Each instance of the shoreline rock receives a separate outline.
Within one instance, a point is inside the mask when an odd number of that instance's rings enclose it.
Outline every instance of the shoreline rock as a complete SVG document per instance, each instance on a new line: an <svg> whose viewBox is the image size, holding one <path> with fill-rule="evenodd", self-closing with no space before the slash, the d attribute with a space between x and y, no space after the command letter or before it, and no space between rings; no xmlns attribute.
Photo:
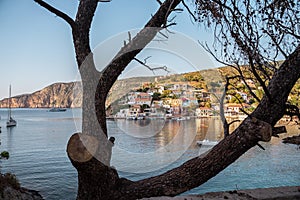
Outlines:
<svg viewBox="0 0 300 200"><path fill-rule="evenodd" d="M38 191L32 190L27 189L22 187L19 189L15 189L9 186L5 187L1 195L0 196L0 200L6 200L10 199L17 200L43 200L43 198L39 193Z"/></svg>
<svg viewBox="0 0 300 200"><path fill-rule="evenodd" d="M296 200L300 199L300 186L285 186L283 187L263 188L243 190L239 190L219 192L211 192L200 195L191 195L171 197L158 197L144 198L141 200L222 200L226 199L233 200L287 200Z"/></svg>
<svg viewBox="0 0 300 200"><path fill-rule="evenodd" d="M289 137L282 139L283 141L281 142L286 143L300 145L300 135L296 136Z"/></svg>
<svg viewBox="0 0 300 200"><path fill-rule="evenodd" d="M2 174L0 172L0 200L11 200L9 199L18 200L43 200L43 198L39 193L38 191L27 189L23 187L21 187L15 175L10 173Z"/></svg>

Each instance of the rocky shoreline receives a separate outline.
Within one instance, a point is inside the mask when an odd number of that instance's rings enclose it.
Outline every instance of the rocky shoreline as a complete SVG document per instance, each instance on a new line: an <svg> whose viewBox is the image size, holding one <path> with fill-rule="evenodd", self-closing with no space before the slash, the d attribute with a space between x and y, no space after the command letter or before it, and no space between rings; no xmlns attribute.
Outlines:
<svg viewBox="0 0 300 200"><path fill-rule="evenodd" d="M21 187L15 175L14 175L10 173L5 173L7 174L0 174L0 200L43 200L43 198L39 193L38 191L26 189L26 188Z"/></svg>
<svg viewBox="0 0 300 200"><path fill-rule="evenodd" d="M296 136L295 136L284 138L282 142L285 143L293 144L300 145L300 135Z"/></svg>
<svg viewBox="0 0 300 200"><path fill-rule="evenodd" d="M18 189L13 188L13 187L8 186L6 187L5 187L1 195L0 196L0 200L36 200L43 200L43 198L39 193L38 191L26 189L27 188L22 188L22 187Z"/></svg>
<svg viewBox="0 0 300 200"><path fill-rule="evenodd" d="M186 196L168 197L160 197L144 198L141 200L222 200L226 199L233 200L299 200L300 198L300 186L285 186L285 187L263 188L256 189L240 190L229 191L219 192L213 192L207 193L200 195L190 195Z"/></svg>

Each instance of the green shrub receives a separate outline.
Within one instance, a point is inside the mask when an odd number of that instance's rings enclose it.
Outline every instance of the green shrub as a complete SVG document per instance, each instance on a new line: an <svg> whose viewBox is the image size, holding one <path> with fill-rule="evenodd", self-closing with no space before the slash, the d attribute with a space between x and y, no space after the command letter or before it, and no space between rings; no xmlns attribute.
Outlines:
<svg viewBox="0 0 300 200"><path fill-rule="evenodd" d="M9 157L9 152L5 151L1 152L1 158L5 158L8 159Z"/></svg>

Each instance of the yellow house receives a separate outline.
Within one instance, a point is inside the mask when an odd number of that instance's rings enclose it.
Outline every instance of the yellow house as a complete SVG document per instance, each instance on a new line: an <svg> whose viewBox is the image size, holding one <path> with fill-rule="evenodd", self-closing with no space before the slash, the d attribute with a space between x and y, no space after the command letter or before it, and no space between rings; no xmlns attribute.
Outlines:
<svg viewBox="0 0 300 200"><path fill-rule="evenodd" d="M171 105L172 107L176 107L180 106L181 108L182 104L182 101L183 103L182 99L171 99Z"/></svg>

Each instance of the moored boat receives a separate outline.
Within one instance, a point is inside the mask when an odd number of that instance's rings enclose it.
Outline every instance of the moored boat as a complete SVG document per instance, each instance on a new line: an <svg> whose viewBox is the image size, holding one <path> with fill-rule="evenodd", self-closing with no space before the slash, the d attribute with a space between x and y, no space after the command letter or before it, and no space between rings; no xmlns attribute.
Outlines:
<svg viewBox="0 0 300 200"><path fill-rule="evenodd" d="M16 119L15 121L11 116L8 121L6 123L6 127L12 127L17 125Z"/></svg>
<svg viewBox="0 0 300 200"><path fill-rule="evenodd" d="M6 127L13 127L17 125L17 121L12 118L11 113L11 84L9 87L9 91L8 106L8 121L6 123Z"/></svg>
<svg viewBox="0 0 300 200"><path fill-rule="evenodd" d="M68 109L65 108L62 108L54 107L50 109L49 112L64 112Z"/></svg>
<svg viewBox="0 0 300 200"><path fill-rule="evenodd" d="M201 141L197 141L197 144L200 146L213 146L219 143L217 142L219 141L211 141L207 139L205 139Z"/></svg>

